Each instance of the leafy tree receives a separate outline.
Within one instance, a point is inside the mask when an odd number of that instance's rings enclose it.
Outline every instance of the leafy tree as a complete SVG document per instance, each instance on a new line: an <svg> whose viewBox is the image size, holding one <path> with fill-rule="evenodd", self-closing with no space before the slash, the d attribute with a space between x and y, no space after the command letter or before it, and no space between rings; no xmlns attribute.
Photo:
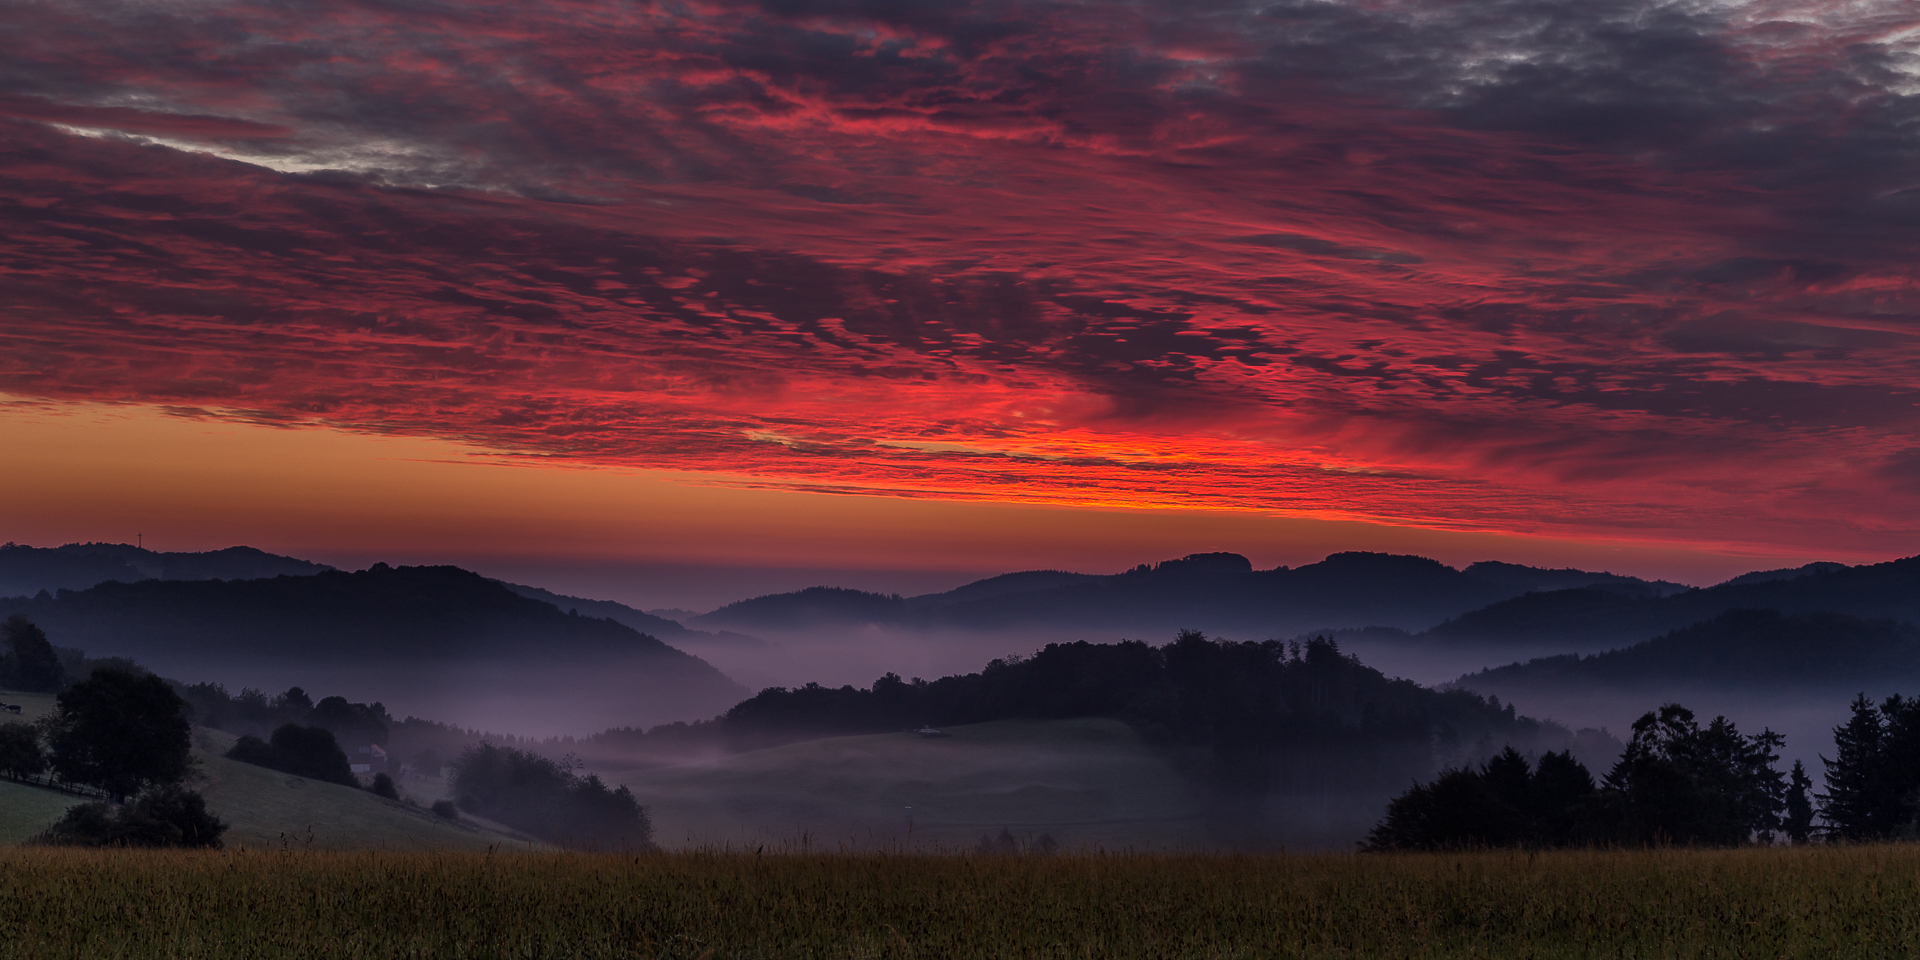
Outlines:
<svg viewBox="0 0 1920 960"><path fill-rule="evenodd" d="M228 825L207 810L203 796L174 783L148 789L133 803L118 805L91 803L72 807L40 837L43 843L91 847L158 847L219 848Z"/></svg>
<svg viewBox="0 0 1920 960"><path fill-rule="evenodd" d="M392 778L385 772L376 774L369 789L375 795L386 799L399 800L398 792Z"/></svg>
<svg viewBox="0 0 1920 960"><path fill-rule="evenodd" d="M118 802L148 786L178 783L191 770L190 729L185 701L163 680L152 675L105 667L96 669L88 679L75 683L57 697L57 711L47 722L53 770L67 781L100 787Z"/></svg>
<svg viewBox="0 0 1920 960"><path fill-rule="evenodd" d="M1385 817L1372 831L1362 847L1371 851L1468 849L1490 846L1505 846L1519 842L1522 813L1503 800L1482 775L1469 767L1444 771L1430 785L1417 784L1390 802Z"/></svg>
<svg viewBox="0 0 1920 960"><path fill-rule="evenodd" d="M232 759L312 779L358 787L359 783L351 771L349 760L330 731L321 727L288 723L276 728L268 742L252 736L242 736L225 756Z"/></svg>
<svg viewBox="0 0 1920 960"><path fill-rule="evenodd" d="M0 772L15 780L40 774L47 768L47 760L37 731L29 724L15 722L0 725Z"/></svg>
<svg viewBox="0 0 1920 960"><path fill-rule="evenodd" d="M1744 843L1757 836L1764 841L1782 826L1780 814L1787 800L1784 776L1772 767L1784 738L1770 731L1743 737L1732 722L1718 716L1703 730L1691 711L1677 704L1668 704L1637 719L1624 754L1606 778L1602 798L1601 833L1620 843L1730 846Z"/></svg>
<svg viewBox="0 0 1920 960"><path fill-rule="evenodd" d="M1813 810L1808 791L1812 784L1801 761L1796 760L1791 769L1786 804L1786 815L1782 829L1795 844L1807 843L1812 833Z"/></svg>
<svg viewBox="0 0 1920 960"><path fill-rule="evenodd" d="M357 745L370 743L384 745L388 739L388 717L383 706L377 703L371 705L351 703L341 696L329 696L316 703L304 722L331 730L339 740Z"/></svg>
<svg viewBox="0 0 1920 960"><path fill-rule="evenodd" d="M5 634L8 652L5 662L7 676L0 681L17 689L36 692L55 692L64 685L66 678L65 670L45 633L23 614L13 614L0 627L0 632Z"/></svg>

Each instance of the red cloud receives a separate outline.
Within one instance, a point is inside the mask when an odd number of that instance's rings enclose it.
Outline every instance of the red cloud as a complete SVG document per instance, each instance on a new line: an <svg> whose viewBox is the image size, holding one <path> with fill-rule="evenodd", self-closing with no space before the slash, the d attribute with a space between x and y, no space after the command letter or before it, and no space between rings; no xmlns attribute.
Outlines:
<svg viewBox="0 0 1920 960"><path fill-rule="evenodd" d="M1613 51L1602 29L1564 56L1474 73L1474 23L1438 24L1417 48L1393 11L1314 5L1277 24L1143 7L1092 19L1048 6L902 6L885 18L832 9L476 4L436 11L349 2L288 8L233 4L193 15L106 6L89 15L35 8L0 158L1 388L18 394L195 405L277 420L452 437L536 456L703 471L733 482L920 496L1276 510L1452 527L1877 549L1914 533L1905 475L1917 414L1910 199L1876 167L1849 181L1844 164L1913 153L1899 98L1873 92L1868 40L1835 52L1833 31L1775 38L1747 24L1650 22L1684 57L1651 43ZM1838 74L1856 77L1850 116L1837 125L1819 98Z"/></svg>

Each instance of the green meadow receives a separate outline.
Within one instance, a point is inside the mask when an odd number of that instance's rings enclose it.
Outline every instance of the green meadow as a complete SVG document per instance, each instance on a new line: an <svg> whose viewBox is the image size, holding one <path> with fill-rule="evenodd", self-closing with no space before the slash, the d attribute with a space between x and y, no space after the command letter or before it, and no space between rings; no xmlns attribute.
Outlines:
<svg viewBox="0 0 1920 960"><path fill-rule="evenodd" d="M819 739L665 768L622 769L617 762L596 759L591 768L612 782L627 784L650 812L657 842L669 848L788 846L804 836L816 846L963 848L1004 829L1025 840L1045 835L1070 848L1147 849L1205 846L1207 838L1188 782L1125 724L1107 718L1052 721L1011 720L951 727L944 738L926 738L907 732Z"/></svg>
<svg viewBox="0 0 1920 960"><path fill-rule="evenodd" d="M0 852L0 957L360 958L559 957L600 958L1113 958L1366 957L1425 958L1912 957L1920 951L1920 847L1886 847L1381 856L1068 855L1046 858L877 854L807 855L240 851L90 851L20 848Z"/></svg>
<svg viewBox="0 0 1920 960"><path fill-rule="evenodd" d="M464 817L458 824L432 816L427 810L380 798L368 792L299 777L229 760L222 756L237 738L219 731L195 727L193 753L199 769L191 785L205 796L210 810L230 825L223 841L230 847L296 847L312 849L478 850L531 846L526 839L494 825ZM46 828L66 810L88 798L0 779L0 844L18 844ZM0 692L0 701L25 707L19 719L32 720L54 708L52 695Z"/></svg>

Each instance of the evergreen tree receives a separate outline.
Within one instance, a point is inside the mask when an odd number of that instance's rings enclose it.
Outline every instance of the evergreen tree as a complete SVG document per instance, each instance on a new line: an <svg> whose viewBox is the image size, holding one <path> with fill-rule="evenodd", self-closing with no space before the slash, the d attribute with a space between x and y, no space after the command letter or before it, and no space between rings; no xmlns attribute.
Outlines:
<svg viewBox="0 0 1920 960"><path fill-rule="evenodd" d="M1813 809L1808 792L1811 782L1801 761L1796 760L1790 772L1790 779L1786 802L1786 815L1783 826L1784 831L1795 844L1807 843L1812 832Z"/></svg>
<svg viewBox="0 0 1920 960"><path fill-rule="evenodd" d="M1863 841L1888 836L1900 821L1897 798L1890 790L1885 773L1885 726L1883 717L1863 692L1853 699L1849 721L1834 730L1835 754L1831 760L1824 756L1826 793L1817 795L1819 813L1833 836L1850 841Z"/></svg>

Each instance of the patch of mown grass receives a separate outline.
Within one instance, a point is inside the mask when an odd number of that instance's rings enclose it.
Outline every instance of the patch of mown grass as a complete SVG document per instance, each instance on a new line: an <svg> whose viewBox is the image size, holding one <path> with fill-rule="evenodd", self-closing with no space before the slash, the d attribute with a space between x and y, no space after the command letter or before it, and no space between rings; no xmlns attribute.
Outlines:
<svg viewBox="0 0 1920 960"><path fill-rule="evenodd" d="M0 852L0 957L749 957L755 958L952 957L1906 957L1920 951L1920 846L1831 849L1282 857L1081 855L1046 858L943 857L919 855L555 854L72 851L29 848Z"/></svg>
<svg viewBox="0 0 1920 960"><path fill-rule="evenodd" d="M0 779L0 844L15 844L39 833L56 820L70 807L86 802L88 798Z"/></svg>

